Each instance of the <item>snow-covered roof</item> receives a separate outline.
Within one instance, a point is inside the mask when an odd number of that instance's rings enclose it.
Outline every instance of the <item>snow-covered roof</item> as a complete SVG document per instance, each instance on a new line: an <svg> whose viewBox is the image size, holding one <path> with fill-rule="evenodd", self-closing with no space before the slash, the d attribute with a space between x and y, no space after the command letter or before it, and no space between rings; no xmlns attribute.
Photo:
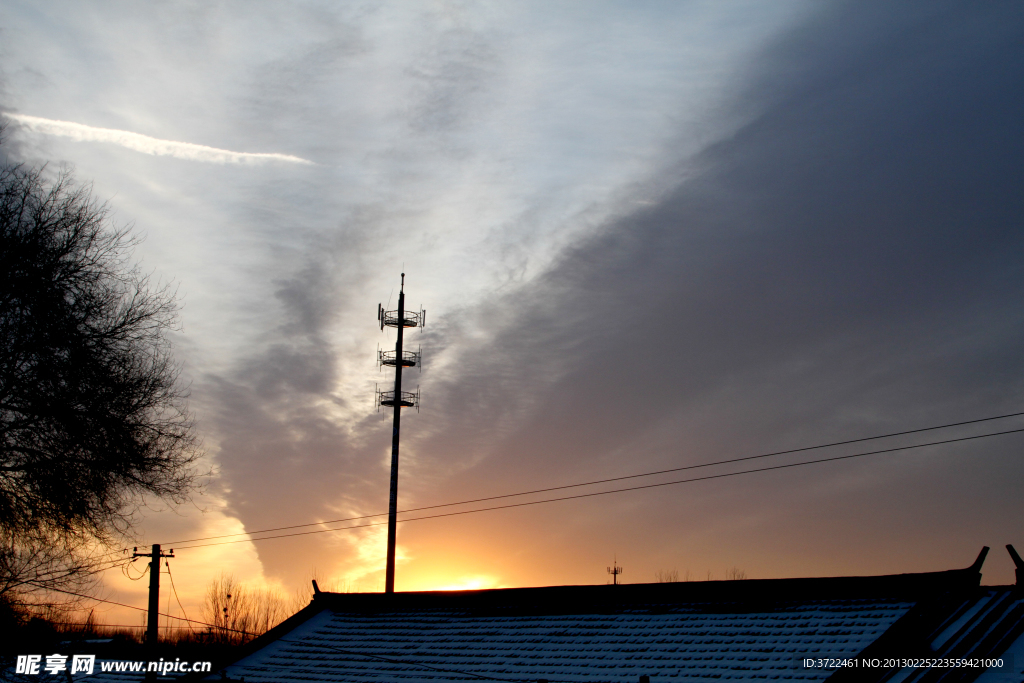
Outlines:
<svg viewBox="0 0 1024 683"><path fill-rule="evenodd" d="M288 634L226 669L229 677L253 682L290 680L344 681L433 681L466 679L477 676L508 680L591 681L638 681L642 674L654 680L678 679L680 674L708 678L745 679L752 671L765 675L794 674L806 680L823 680L831 671L804 669L800 661L806 657L852 657L868 646L914 605L892 601L847 603L822 601L794 605L778 611L747 613L714 613L685 608L659 613L641 609L609 614L479 615L440 610L401 610L371 614L325 609Z"/></svg>
<svg viewBox="0 0 1024 683"><path fill-rule="evenodd" d="M259 683L278 681L368 682L383 681L398 683L457 680L621 682L713 679L878 680L895 675L900 680L921 680L925 670L895 667L855 671L805 665L805 660L910 656L937 652L978 654L1013 642L1024 627L1024 606L1014 588L979 588L982 553L973 567L954 571L886 576L560 587L383 594L318 593L308 607L252 644L239 659L217 669L207 680L227 679ZM968 680L934 672L929 680Z"/></svg>

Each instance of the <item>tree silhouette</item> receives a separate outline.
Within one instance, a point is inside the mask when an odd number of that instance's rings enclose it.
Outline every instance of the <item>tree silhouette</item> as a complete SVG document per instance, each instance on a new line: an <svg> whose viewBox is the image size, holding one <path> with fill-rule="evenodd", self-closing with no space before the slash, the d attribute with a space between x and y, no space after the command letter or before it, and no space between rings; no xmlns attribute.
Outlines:
<svg viewBox="0 0 1024 683"><path fill-rule="evenodd" d="M289 615L285 600L273 590L255 589L235 580L234 576L222 574L208 585L203 611L203 618L210 627L207 642L236 645L247 642L254 637L261 635L285 619Z"/></svg>
<svg viewBox="0 0 1024 683"><path fill-rule="evenodd" d="M144 496L153 495L181 503L196 484L197 439L166 333L176 326L178 306L172 289L154 286L130 259L136 242L127 228L111 228L106 207L93 202L89 188L76 185L66 171L47 183L44 170L5 165L0 170L0 594L33 586L57 587L87 575L95 565L97 544L129 534Z"/></svg>

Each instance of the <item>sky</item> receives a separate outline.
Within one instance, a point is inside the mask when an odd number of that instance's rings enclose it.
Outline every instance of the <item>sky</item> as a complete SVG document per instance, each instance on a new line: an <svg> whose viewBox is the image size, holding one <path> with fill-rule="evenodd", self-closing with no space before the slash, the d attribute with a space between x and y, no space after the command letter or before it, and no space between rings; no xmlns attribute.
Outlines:
<svg viewBox="0 0 1024 683"><path fill-rule="evenodd" d="M1 153L10 161L68 169L144 240L134 254L145 271L177 288L183 310L173 341L212 475L188 505L152 501L142 512L135 542L179 546L171 565L182 611L198 614L207 584L222 573L290 594L314 577L333 590L382 591L386 527L379 525L256 542L198 539L386 512L390 461L390 416L376 410L373 393L393 376L375 365L377 348L394 348L394 332L377 328L377 304L395 308L402 271L409 306L427 310L427 326L406 334L424 360L404 381L421 392L421 408L403 414L399 508L409 509L606 479L1019 412L1024 404L1024 6L1016 2L405 2L31 3L6 0L0 17L0 117L7 127ZM399 524L397 590L606 583L613 561L625 567L621 580L640 584L673 569L683 578L834 576L932 571L968 566L986 544L985 584L1014 582L1005 543L1022 545L1023 434L1012 434L825 463ZM1021 428L1024 417L879 441L450 508L443 512L643 485ZM114 570L103 576L102 596L145 607L145 583ZM138 622L140 615L107 605L98 610L109 623Z"/></svg>

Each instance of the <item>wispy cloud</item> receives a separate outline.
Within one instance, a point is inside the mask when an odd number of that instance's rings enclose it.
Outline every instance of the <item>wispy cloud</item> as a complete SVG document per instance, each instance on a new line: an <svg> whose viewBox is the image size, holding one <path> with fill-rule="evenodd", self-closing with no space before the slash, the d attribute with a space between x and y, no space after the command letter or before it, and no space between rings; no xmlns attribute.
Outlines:
<svg viewBox="0 0 1024 683"><path fill-rule="evenodd" d="M182 159L213 163L256 163L275 161L304 164L314 163L296 156L277 153L252 153L231 151L192 143L159 139L128 131L94 127L72 122L54 120L20 114L4 113L6 117L23 125L33 132L70 138L77 141L113 143L143 153L159 156L170 156Z"/></svg>

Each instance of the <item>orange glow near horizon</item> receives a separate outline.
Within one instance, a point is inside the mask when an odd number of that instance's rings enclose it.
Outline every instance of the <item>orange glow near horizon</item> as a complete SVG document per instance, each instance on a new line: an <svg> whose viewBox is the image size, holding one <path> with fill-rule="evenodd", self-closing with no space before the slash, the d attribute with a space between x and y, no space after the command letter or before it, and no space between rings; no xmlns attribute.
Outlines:
<svg viewBox="0 0 1024 683"><path fill-rule="evenodd" d="M411 590L434 591L478 590L504 587L498 577L483 575L465 575L453 581L448 577L433 577L413 582L417 586Z"/></svg>

